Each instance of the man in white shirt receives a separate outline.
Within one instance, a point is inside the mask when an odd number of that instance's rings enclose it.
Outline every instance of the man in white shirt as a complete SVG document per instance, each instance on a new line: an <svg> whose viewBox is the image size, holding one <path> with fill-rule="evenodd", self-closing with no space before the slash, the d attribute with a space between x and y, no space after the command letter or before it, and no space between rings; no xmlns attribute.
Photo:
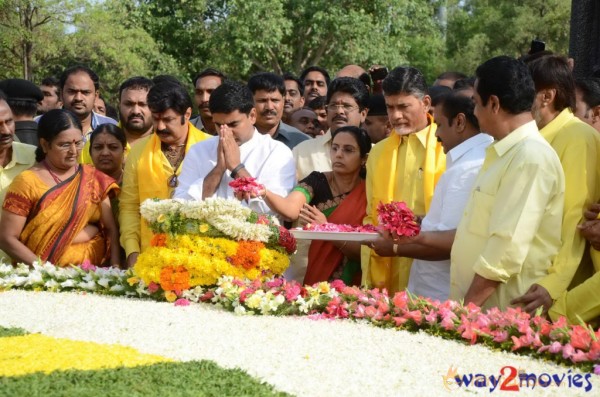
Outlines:
<svg viewBox="0 0 600 397"><path fill-rule="evenodd" d="M402 256L416 258L412 265L407 289L414 294L443 301L448 299L450 283L450 257L451 243L445 247L438 244L428 245L427 237L434 238L448 235L428 232L450 231L456 229L460 220L474 184L485 157L485 150L494 140L488 135L480 132L478 123L474 113L474 105L473 100L452 92L443 97L434 111L434 118L438 126L435 134L441 142L446 156L446 170L436 186L429 211L423 220L421 226L421 234L415 238L406 240L406 245L388 240L381 240L375 243L375 250L381 256Z"/></svg>
<svg viewBox="0 0 600 397"><path fill-rule="evenodd" d="M212 92L209 102L209 108L219 135L205 140L194 145L186 156L179 179L179 185L175 192L175 198L202 200L210 197L233 198L235 194L229 184L234 179L245 177L253 177L269 190L283 196L287 195L295 184L295 165L291 151L282 143L274 140L268 135L260 134L254 126L256 119L256 110L254 106L253 96L248 87L236 82L226 82ZM260 198L250 199L248 206L257 212L270 213L270 209Z"/></svg>

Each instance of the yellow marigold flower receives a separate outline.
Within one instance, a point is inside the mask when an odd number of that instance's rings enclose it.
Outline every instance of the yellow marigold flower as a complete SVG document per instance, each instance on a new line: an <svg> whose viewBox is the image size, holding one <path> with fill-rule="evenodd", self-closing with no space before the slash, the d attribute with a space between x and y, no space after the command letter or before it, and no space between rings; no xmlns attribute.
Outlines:
<svg viewBox="0 0 600 397"><path fill-rule="evenodd" d="M202 233L206 233L209 229L209 225L205 223L201 223L199 226L199 232Z"/></svg>
<svg viewBox="0 0 600 397"><path fill-rule="evenodd" d="M329 283L325 282L320 282L317 289L322 293L325 294L330 292L330 287Z"/></svg>
<svg viewBox="0 0 600 397"><path fill-rule="evenodd" d="M170 291L166 291L165 293L165 297L168 302L173 302L177 299L177 295L174 292Z"/></svg>
<svg viewBox="0 0 600 397"><path fill-rule="evenodd" d="M128 284L131 286L133 286L139 283L140 279L139 278L134 276L127 279Z"/></svg>
<svg viewBox="0 0 600 397"><path fill-rule="evenodd" d="M20 376L38 372L50 373L54 371L75 369L80 370L93 370L109 368L130 367L152 364L172 360L155 355L143 354L132 348L116 345L106 345L90 342L75 341L66 339L56 338L38 334L0 338L0 377Z"/></svg>
<svg viewBox="0 0 600 397"><path fill-rule="evenodd" d="M166 220L166 216L164 214L160 214L157 218L157 222L162 223Z"/></svg>

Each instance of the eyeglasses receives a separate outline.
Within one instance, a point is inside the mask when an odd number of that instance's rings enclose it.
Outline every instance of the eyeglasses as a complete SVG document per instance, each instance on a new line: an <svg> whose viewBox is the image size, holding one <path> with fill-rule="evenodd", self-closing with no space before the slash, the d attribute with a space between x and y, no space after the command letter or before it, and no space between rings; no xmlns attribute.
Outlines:
<svg viewBox="0 0 600 397"><path fill-rule="evenodd" d="M331 112L337 111L338 108L342 108L346 113L352 112L359 107L355 105L345 104L328 104L326 107L328 111L333 111Z"/></svg>
<svg viewBox="0 0 600 397"><path fill-rule="evenodd" d="M333 153L337 153L340 148L343 154L348 155L352 154L358 151L358 149L353 147L347 146L331 145L330 151Z"/></svg>
<svg viewBox="0 0 600 397"><path fill-rule="evenodd" d="M74 145L76 149L77 150L81 150L85 146L85 142L82 140L78 141L74 141L69 143L68 142L62 143L57 144L58 149L62 151L68 151Z"/></svg>

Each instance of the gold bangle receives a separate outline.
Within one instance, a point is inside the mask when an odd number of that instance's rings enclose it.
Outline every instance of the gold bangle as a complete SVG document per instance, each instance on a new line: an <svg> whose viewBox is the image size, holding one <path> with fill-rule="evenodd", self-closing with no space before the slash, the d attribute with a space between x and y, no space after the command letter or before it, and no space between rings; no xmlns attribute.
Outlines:
<svg viewBox="0 0 600 397"><path fill-rule="evenodd" d="M397 249L398 251L398 244L393 244L393 252L396 256L398 254Z"/></svg>

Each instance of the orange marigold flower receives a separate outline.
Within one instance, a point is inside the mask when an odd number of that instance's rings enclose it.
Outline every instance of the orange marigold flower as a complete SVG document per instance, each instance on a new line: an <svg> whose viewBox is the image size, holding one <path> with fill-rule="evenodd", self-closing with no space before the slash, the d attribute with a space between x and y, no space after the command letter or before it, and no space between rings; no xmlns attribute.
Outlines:
<svg viewBox="0 0 600 397"><path fill-rule="evenodd" d="M151 240L150 245L153 247L165 247L167 238L166 234L160 233L162 234L154 234L154 235Z"/></svg>
<svg viewBox="0 0 600 397"><path fill-rule="evenodd" d="M264 248L264 244L260 242L250 241L239 241L238 244L237 250L235 255L229 258L230 262L233 266L241 267L247 270L257 267L260 261L260 251Z"/></svg>
<svg viewBox="0 0 600 397"><path fill-rule="evenodd" d="M161 288L165 291L181 291L186 290L190 288L190 275L187 269L183 266L174 267L172 266L167 266L162 269L160 275L160 284Z"/></svg>

